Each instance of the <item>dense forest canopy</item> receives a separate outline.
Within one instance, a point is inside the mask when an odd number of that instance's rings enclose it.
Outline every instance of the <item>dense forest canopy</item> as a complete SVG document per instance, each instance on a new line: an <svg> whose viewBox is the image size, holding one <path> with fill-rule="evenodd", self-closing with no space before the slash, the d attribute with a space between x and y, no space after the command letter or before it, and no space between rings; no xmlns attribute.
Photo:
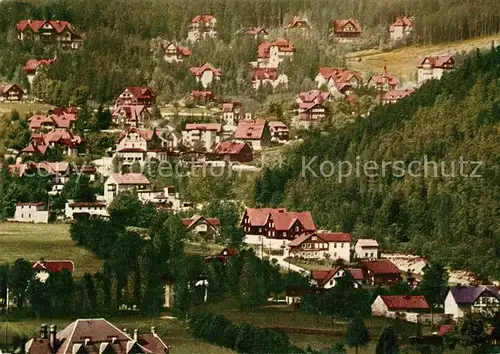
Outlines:
<svg viewBox="0 0 500 354"><path fill-rule="evenodd" d="M388 41L388 26L399 16L406 15L415 17L416 27L412 40L418 43L436 43L463 39L497 33L500 27L500 3L495 0L476 2L466 2L459 0L360 0L345 1L325 0L274 0L270 1L250 0L146 0L142 1L126 0L29 0L21 1L5 0L0 3L0 42L4 45L0 56L0 79L28 85L22 68L28 59L54 56L56 49L38 44L18 42L15 24L21 19L54 19L70 21L85 38L84 48L77 51L57 50L58 60L33 86L36 96L55 104L69 104L69 92L81 91L98 102L110 102L125 86L151 84L162 100L167 102L187 94L197 85L188 73L188 67L208 61L223 70L222 83L213 89L220 96L245 96L254 95L250 85L250 71L247 63L256 56L256 43L241 35L247 27L261 25L271 30L272 37L284 35L284 25L295 15L305 16L313 26L312 36L306 40L288 33L298 48L293 62L284 69L290 78L290 92L310 88L318 66L341 65L345 47L327 41L332 19L353 17L359 20L363 28L363 47L372 47ZM177 42L185 40L191 19L201 13L213 13L217 19L218 39L190 46L194 55L186 62L176 66L158 63L153 59L155 48L152 44L153 38Z"/></svg>
<svg viewBox="0 0 500 354"><path fill-rule="evenodd" d="M319 227L353 233L358 237L374 237L381 241L384 248L419 253L457 268L467 268L482 276L500 277L500 233L498 229L500 222L500 145L497 140L500 124L500 50L496 48L486 54L474 53L467 59L461 68L437 81L429 82L407 99L393 105L380 107L372 113L368 119L361 119L343 129L334 129L328 132L313 132L295 152L288 157L288 165L268 170L256 184L256 202L262 205L284 205L288 208L311 211ZM312 165L313 170L318 171L318 165L323 161L374 161L380 165L384 161L401 161L407 165L413 161L422 161L424 157L446 167L434 177L434 167L429 167L427 177L399 176L388 169L386 175L371 178L363 173L358 177L355 173L339 181L336 174L329 178L316 178L310 173L303 175L303 157L307 161L313 158L317 159ZM464 168L464 174L460 177L459 160L481 161L480 178L467 177L472 171L470 164ZM448 177L454 162L457 177Z"/></svg>

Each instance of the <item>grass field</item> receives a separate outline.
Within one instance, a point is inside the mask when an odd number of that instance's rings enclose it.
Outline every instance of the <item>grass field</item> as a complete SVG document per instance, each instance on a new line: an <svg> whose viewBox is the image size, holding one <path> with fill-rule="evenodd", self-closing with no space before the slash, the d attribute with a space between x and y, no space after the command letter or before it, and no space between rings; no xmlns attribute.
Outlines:
<svg viewBox="0 0 500 354"><path fill-rule="evenodd" d="M149 332L151 326L156 326L156 330L165 342L171 349L170 353L175 354L195 354L202 353L225 354L234 353L233 351L210 344L196 339L192 337L185 325L178 320L146 317L135 317L131 318L112 318L108 320L119 328L127 328L130 334L136 327L140 333L145 333ZM34 319L21 322L9 322L7 326L8 340L15 334L22 336L24 335L29 337L38 336L39 327L42 323L49 324L56 324L60 331L72 321L43 319L35 320ZM5 322L0 317L0 342L5 341Z"/></svg>
<svg viewBox="0 0 500 354"><path fill-rule="evenodd" d="M13 262L19 258L24 258L31 261L35 261L42 258L56 260L73 260L75 268L74 276L79 277L87 272L92 273L99 272L102 268L102 262L96 255L82 247L76 246L75 242L70 237L68 224L32 224L22 223L0 222L0 263Z"/></svg>
<svg viewBox="0 0 500 354"><path fill-rule="evenodd" d="M14 103L6 102L2 102L0 105L0 115L4 113L10 112L15 109L20 113L22 117L29 112L46 111L54 107L47 104L38 103L12 102Z"/></svg>
<svg viewBox="0 0 500 354"><path fill-rule="evenodd" d="M379 73L383 71L385 65L389 72L406 81L415 81L418 62L428 55L451 54L464 52L469 52L477 48L483 49L490 48L492 40L496 45L500 44L500 35L492 36L442 44L438 45L412 46L403 48L387 52L381 52L377 50L368 50L349 54L347 58L347 67L367 73Z"/></svg>

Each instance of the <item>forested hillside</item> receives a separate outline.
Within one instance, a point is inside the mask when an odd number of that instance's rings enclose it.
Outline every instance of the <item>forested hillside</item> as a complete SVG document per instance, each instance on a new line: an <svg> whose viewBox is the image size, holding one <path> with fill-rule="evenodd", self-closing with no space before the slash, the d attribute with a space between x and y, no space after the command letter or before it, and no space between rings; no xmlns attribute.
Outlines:
<svg viewBox="0 0 500 354"><path fill-rule="evenodd" d="M393 105L381 107L373 112L370 116L342 129L325 132L313 132L289 158L285 167L266 171L256 186L256 202L262 205L284 205L291 209L311 210L318 227L354 233L356 237L374 237L381 241L385 250L400 250L422 254L456 268L467 268L482 276L500 277L500 173L499 169L500 155L499 130L500 126L500 49L483 54L473 53L458 70L438 81L429 82L407 99ZM355 174L338 181L337 174L330 178L314 177L312 173L301 174L303 157L307 160L318 156L311 168L318 173L318 166L323 160L355 162L358 156L361 163L369 161L402 161L405 165L415 160L422 161L425 155L429 161L445 162L445 171L434 178L434 167L429 167L427 177L400 176L388 169L385 176L369 178L362 172L358 178ZM482 161L484 165L479 170L480 178L460 176L459 163L461 157L466 161ZM453 162L455 166L455 177L449 176ZM463 175L471 173L470 165L465 167Z"/></svg>
<svg viewBox="0 0 500 354"><path fill-rule="evenodd" d="M409 42L424 43L437 43L497 33L500 28L500 3L495 0L468 2L457 0L356 0L349 1L283 0L262 1L258 0L142 0L86 0L84 7L79 0L29 0L21 1L5 0L0 3L0 41L2 45L0 56L0 81L6 80L28 85L22 68L28 59L54 56L55 48L18 42L15 26L20 19L53 19L70 21L79 33L85 36L84 48L77 51L57 51L58 61L36 80L33 90L39 98L57 105L74 103L72 97L76 91L79 97L90 98L99 102L109 102L127 85L151 84L160 97L160 101L168 102L185 95L196 86L188 72L188 67L208 61L223 70L222 82L214 89L219 96L244 96L255 95L250 87L250 71L247 63L255 57L257 44L244 35L246 27L261 25L270 30L272 39L284 35L291 37L297 49L293 62L284 69L290 78L290 91L295 92L301 89L309 89L319 66L340 66L346 47L327 41L332 19L356 17L363 27L363 39L360 45L366 49L388 43L388 27L399 15L415 16L416 30ZM187 35L187 26L192 18L201 13L213 13L217 19L218 39L190 46L193 54L189 60L181 65L159 65L153 60L154 48L152 40L184 41ZM295 15L306 16L313 28L310 37L306 39L284 33L284 25Z"/></svg>

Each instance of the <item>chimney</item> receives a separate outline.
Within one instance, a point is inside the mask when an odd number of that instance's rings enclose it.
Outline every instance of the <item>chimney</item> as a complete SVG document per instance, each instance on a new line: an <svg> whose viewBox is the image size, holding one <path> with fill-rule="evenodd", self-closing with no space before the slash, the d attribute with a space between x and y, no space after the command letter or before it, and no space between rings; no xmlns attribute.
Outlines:
<svg viewBox="0 0 500 354"><path fill-rule="evenodd" d="M151 333L155 336L156 336L156 327L155 326L151 326L150 331L151 329Z"/></svg>
<svg viewBox="0 0 500 354"><path fill-rule="evenodd" d="M46 324L42 324L40 328L40 339L47 339L47 326Z"/></svg>
<svg viewBox="0 0 500 354"><path fill-rule="evenodd" d="M57 329L56 325L51 325L50 328L50 333L49 342L52 349L55 353L56 337Z"/></svg>
<svg viewBox="0 0 500 354"><path fill-rule="evenodd" d="M136 343L138 339L138 330L136 329L134 329L133 339Z"/></svg>

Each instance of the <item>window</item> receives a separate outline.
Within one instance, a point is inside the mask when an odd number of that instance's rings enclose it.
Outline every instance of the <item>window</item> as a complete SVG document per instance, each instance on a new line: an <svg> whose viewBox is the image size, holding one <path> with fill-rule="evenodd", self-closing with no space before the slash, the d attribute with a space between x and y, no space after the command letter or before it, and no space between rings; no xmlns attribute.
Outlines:
<svg viewBox="0 0 500 354"><path fill-rule="evenodd" d="M337 252L334 252L334 257L337 257Z"/></svg>
<svg viewBox="0 0 500 354"><path fill-rule="evenodd" d="M334 243L334 248L337 248L337 243Z"/></svg>
<svg viewBox="0 0 500 354"><path fill-rule="evenodd" d="M341 248L344 248L344 243L341 243Z"/></svg>
<svg viewBox="0 0 500 354"><path fill-rule="evenodd" d="M301 247L304 248L306 247L306 244L302 244Z"/></svg>

